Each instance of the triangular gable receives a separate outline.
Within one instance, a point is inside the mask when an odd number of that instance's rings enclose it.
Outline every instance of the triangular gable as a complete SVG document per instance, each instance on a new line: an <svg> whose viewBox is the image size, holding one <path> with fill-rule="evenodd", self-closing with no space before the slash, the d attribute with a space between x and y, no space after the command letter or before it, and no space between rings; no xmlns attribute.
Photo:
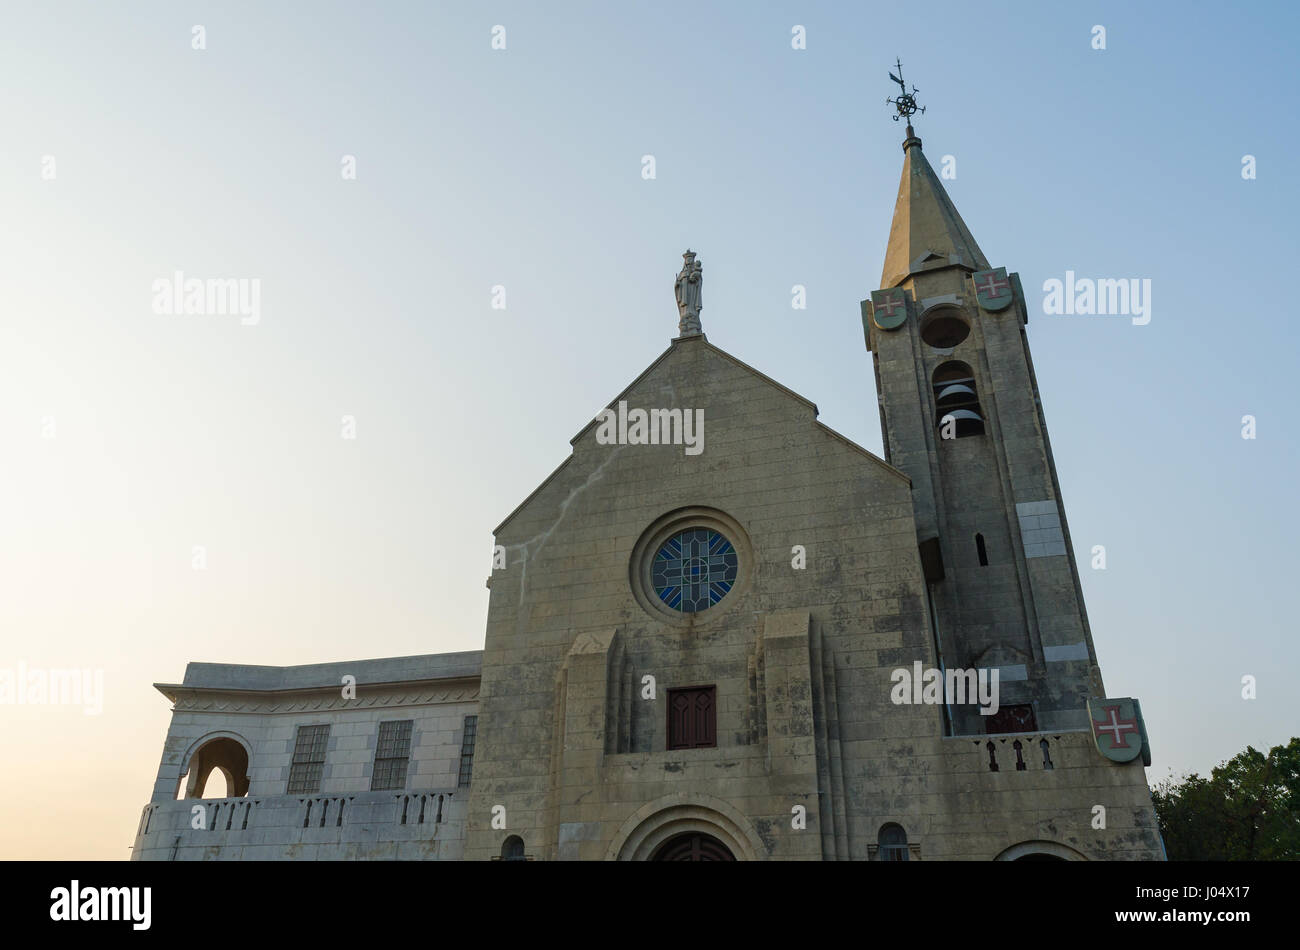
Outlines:
<svg viewBox="0 0 1300 950"><path fill-rule="evenodd" d="M631 393L683 344L702 345L711 353L730 362L810 409L814 418L814 425L831 436L910 485L910 477L873 453L817 420L818 410L814 403L722 349L713 345L702 335L678 338L640 374L611 400L606 408L616 410L618 403ZM524 509L574 458L572 453L554 470L494 529L493 534L498 535L520 511ZM570 441L571 446L576 446L599 422L594 416Z"/></svg>

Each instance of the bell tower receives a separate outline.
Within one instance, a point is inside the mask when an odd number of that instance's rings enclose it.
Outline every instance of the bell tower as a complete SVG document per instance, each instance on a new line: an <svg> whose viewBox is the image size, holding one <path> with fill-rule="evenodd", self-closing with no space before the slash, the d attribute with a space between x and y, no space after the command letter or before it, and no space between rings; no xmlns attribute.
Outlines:
<svg viewBox="0 0 1300 950"><path fill-rule="evenodd" d="M918 106L905 87L895 104L907 123L903 169L879 288L861 304L866 343L873 356L886 460L910 475L921 556L926 575L935 644L944 669L998 668L1000 711L986 717L972 704L946 707L946 730L959 735L1087 727L1087 697L1104 695L1026 335L1028 312L1018 275L991 266L925 156L910 121Z"/></svg>

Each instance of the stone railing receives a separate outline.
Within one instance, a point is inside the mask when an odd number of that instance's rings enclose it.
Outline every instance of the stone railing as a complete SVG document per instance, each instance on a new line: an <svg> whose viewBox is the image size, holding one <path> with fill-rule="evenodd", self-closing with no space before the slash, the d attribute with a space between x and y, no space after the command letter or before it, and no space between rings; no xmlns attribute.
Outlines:
<svg viewBox="0 0 1300 950"><path fill-rule="evenodd" d="M950 736L945 742L966 743L981 760L982 770L992 772L1025 771L1052 771L1062 764L1060 752L1064 745L1076 749L1089 735L1086 730L1058 730L1050 732L1003 733L983 735Z"/></svg>
<svg viewBox="0 0 1300 950"><path fill-rule="evenodd" d="M457 858L463 846L468 789L359 792L350 794L258 796L217 799L188 799L147 804L141 813L133 853L136 860L249 859L340 859Z"/></svg>

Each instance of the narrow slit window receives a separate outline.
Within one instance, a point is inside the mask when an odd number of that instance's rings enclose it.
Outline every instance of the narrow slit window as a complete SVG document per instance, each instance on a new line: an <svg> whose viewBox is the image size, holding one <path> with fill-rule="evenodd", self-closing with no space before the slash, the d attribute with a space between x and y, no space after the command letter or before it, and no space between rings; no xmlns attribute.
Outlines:
<svg viewBox="0 0 1300 950"><path fill-rule="evenodd" d="M988 566L988 559L986 545L984 537L981 533L977 533L975 537L979 566Z"/></svg>
<svg viewBox="0 0 1300 950"><path fill-rule="evenodd" d="M476 743L477 721L477 716L465 716L458 780L458 787L467 787L471 784L473 757Z"/></svg>

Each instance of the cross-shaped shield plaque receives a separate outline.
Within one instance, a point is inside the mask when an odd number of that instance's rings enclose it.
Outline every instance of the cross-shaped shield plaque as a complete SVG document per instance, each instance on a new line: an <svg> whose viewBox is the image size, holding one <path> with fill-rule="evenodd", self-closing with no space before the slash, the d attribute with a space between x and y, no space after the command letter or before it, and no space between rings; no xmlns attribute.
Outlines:
<svg viewBox="0 0 1300 950"><path fill-rule="evenodd" d="M1011 282L1004 267L990 270L978 271L973 274L973 278L979 305L985 310L995 312L1007 308L1015 298Z"/></svg>
<svg viewBox="0 0 1300 950"><path fill-rule="evenodd" d="M1093 698L1088 700L1087 706L1094 742L1099 752L1106 758L1116 762L1129 762L1142 755L1145 763L1149 764L1145 730L1137 701L1131 698Z"/></svg>
<svg viewBox="0 0 1300 950"><path fill-rule="evenodd" d="M871 299L873 312L873 321L877 327L883 330L894 330L902 326L907 317L907 304L905 292L900 288L872 291Z"/></svg>

